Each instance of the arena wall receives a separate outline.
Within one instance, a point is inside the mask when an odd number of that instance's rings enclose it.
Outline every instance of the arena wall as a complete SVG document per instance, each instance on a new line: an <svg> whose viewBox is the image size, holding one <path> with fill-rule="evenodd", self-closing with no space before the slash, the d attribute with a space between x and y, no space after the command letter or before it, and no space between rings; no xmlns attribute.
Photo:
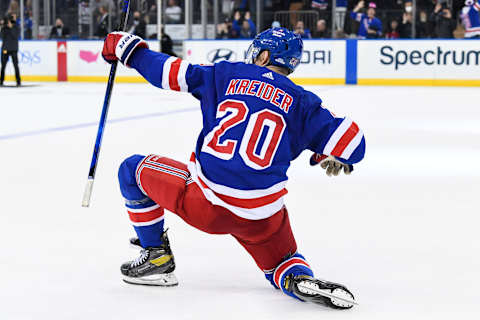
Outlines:
<svg viewBox="0 0 480 320"><path fill-rule="evenodd" d="M480 86L480 41L475 40L308 40L304 41L305 50L300 65L291 78L298 84L307 85L348 84L369 85L415 85L438 86ZM19 60L23 81L61 81L86 82L104 82L108 79L109 66L101 57L102 41L22 41L20 45ZM185 40L183 56L192 63L209 64L223 60L243 61L250 41L246 40ZM133 70L119 67L117 75L117 82L146 82ZM7 80L13 80L13 67L10 62L7 68ZM149 46L158 51L158 41L149 41Z"/></svg>

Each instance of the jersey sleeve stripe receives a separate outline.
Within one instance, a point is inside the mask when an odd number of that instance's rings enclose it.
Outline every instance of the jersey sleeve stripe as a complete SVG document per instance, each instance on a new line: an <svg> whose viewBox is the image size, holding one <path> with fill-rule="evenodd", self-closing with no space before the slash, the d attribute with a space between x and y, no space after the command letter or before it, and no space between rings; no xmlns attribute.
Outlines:
<svg viewBox="0 0 480 320"><path fill-rule="evenodd" d="M180 91L180 88L178 82L178 75L180 67L182 60L178 58L176 60L172 62L169 74L169 85L171 90Z"/></svg>
<svg viewBox="0 0 480 320"><path fill-rule="evenodd" d="M347 131L350 127L352 124L352 120L345 118L342 122L337 128L331 136L324 148L323 152L322 153L326 155L331 155L334 149L339 141Z"/></svg>
<svg viewBox="0 0 480 320"><path fill-rule="evenodd" d="M169 57L164 63L162 73L162 83L161 85L163 89L170 89L169 78L171 67L172 63L178 58L173 57Z"/></svg>
<svg viewBox="0 0 480 320"><path fill-rule="evenodd" d="M363 136L363 133L360 129L355 136L347 146L344 150L340 156L340 158L347 159L349 159L352 154L360 144L362 140Z"/></svg>
<svg viewBox="0 0 480 320"><path fill-rule="evenodd" d="M343 134L341 138L337 143L335 147L330 154L337 157L341 157L344 151L347 147L357 135L359 131L359 129L357 125L353 122L352 123L345 133Z"/></svg>
<svg viewBox="0 0 480 320"><path fill-rule="evenodd" d="M186 78L187 70L190 64L187 62L183 60L182 59L180 66L177 79L180 89L180 91L184 92L188 92L188 85L186 81Z"/></svg>

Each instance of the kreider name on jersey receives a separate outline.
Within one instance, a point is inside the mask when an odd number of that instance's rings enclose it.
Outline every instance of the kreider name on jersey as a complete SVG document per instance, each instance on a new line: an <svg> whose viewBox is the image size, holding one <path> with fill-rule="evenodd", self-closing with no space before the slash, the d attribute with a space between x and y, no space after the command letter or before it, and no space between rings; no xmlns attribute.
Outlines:
<svg viewBox="0 0 480 320"><path fill-rule="evenodd" d="M289 113L289 109L293 102L293 97L281 89L274 86L268 83L257 80L243 79L232 79L229 83L225 95L245 95L254 96L259 98L270 103L284 111L285 113Z"/></svg>

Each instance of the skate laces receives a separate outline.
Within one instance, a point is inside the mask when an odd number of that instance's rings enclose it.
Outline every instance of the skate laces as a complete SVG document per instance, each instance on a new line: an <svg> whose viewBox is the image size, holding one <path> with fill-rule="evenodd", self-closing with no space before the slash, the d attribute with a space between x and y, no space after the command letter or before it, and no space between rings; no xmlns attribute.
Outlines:
<svg viewBox="0 0 480 320"><path fill-rule="evenodd" d="M149 255L149 250L145 249L144 249L140 251L140 256L135 259L131 264L131 267L136 267L144 263L148 259Z"/></svg>

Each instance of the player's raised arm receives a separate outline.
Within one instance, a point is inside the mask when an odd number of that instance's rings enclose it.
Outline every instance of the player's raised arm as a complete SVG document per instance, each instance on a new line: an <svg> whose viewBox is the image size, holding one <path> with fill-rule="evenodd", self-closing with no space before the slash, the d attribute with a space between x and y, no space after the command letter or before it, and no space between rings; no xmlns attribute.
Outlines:
<svg viewBox="0 0 480 320"><path fill-rule="evenodd" d="M192 93L195 97L200 98L206 70L212 67L206 67L195 65L191 65L182 59L165 54L149 50L148 45L143 39L137 36L123 32L111 32L105 40L102 55L105 60L109 63L119 60L124 65L135 69L149 82L155 86L164 89L187 92Z"/></svg>
<svg viewBox="0 0 480 320"><path fill-rule="evenodd" d="M320 164L322 168L327 170L327 175L338 175L342 169L348 175L353 169L353 165L363 159L365 151L365 139L362 131L357 124L347 117L337 117L321 105L321 100L309 92L307 100L314 106L307 108L306 117L305 138L307 139L308 149L316 153L310 158L310 165Z"/></svg>

